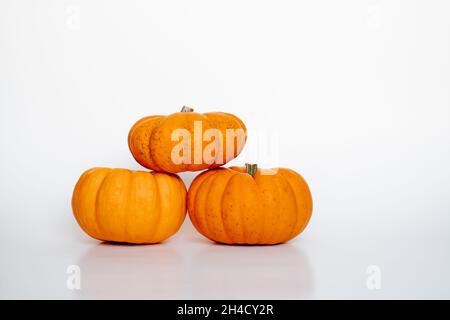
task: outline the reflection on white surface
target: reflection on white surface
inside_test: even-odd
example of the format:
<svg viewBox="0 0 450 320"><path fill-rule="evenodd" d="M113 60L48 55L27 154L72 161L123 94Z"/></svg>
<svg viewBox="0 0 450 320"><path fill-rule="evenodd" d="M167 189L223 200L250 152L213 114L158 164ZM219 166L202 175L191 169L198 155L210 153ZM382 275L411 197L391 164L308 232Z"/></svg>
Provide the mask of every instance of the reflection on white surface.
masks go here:
<svg viewBox="0 0 450 320"><path fill-rule="evenodd" d="M82 234L73 220L70 224L69 232L58 239L49 234L34 241L17 243L5 242L0 243L0 250L3 257L0 261L0 298L27 299L120 299L279 299L338 299L441 298L450 297L448 266L450 262L448 247L449 237L444 235L421 235L396 228L396 235L357 232L325 233L312 229L289 243L273 246L229 246L214 244L197 233L187 219L180 232L164 243L153 245L119 245L97 242ZM71 290L67 285L67 268L72 265L79 266L81 273L81 290ZM374 265L381 271L381 287L375 291L367 287L368 274L367 268Z"/></svg>
<svg viewBox="0 0 450 320"><path fill-rule="evenodd" d="M299 299L309 297L313 289L314 280L312 271L307 258L299 249L290 244L271 246L260 246L256 247L246 246L225 246L217 244L212 244L193 255L188 269L189 274L193 277L190 290L193 297L201 299L219 299L223 298L230 299Z"/></svg>
<svg viewBox="0 0 450 320"><path fill-rule="evenodd" d="M173 299L180 298L182 292L183 260L177 250L161 245L138 246L106 243L101 243L89 249L79 260L79 265L82 271L82 289L75 291L77 298L90 299Z"/></svg>
<svg viewBox="0 0 450 320"><path fill-rule="evenodd" d="M74 290L74 298L89 299L180 299L184 298L203 299L289 298L294 299L307 298L313 289L313 275L306 256L297 248L289 244L273 246L227 246L200 241L196 244L184 246L184 250L168 244L163 244L138 246L106 243L95 244L81 255L77 265L81 268L82 282L82 290Z"/></svg>

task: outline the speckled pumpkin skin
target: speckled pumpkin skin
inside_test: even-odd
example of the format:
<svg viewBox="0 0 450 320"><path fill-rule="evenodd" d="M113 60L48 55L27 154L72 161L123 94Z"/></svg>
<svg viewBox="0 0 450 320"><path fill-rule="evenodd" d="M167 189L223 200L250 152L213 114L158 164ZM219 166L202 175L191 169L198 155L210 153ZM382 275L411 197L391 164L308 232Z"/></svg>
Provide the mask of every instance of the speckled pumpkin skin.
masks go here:
<svg viewBox="0 0 450 320"><path fill-rule="evenodd" d="M163 241L176 233L184 221L186 213L186 187L179 177L171 174L139 171L131 171L126 169L94 168L83 173L75 187L72 198L72 205L73 213L80 227L90 236L99 240L139 244L150 243L157 243Z"/></svg>
<svg viewBox="0 0 450 320"><path fill-rule="evenodd" d="M245 124L237 117L231 114L219 112L206 113L202 114L194 112L178 112L168 116L150 116L143 118L135 123L131 129L128 136L128 144L131 152L136 161L146 168L158 171L174 173L189 171L198 171L212 168L220 166L234 159L242 150L245 144L247 130ZM177 164L172 161L171 156L172 150L179 143L171 139L172 133L177 129L186 129L194 138L194 121L201 121L203 133L209 129L218 129L222 134L224 140L218 141L218 150L222 149L223 156L220 162L216 161L208 162L206 158L198 162L184 163ZM242 129L245 134L245 138L240 147L235 139L233 154L227 156L226 151L227 142L226 135L226 129ZM200 141L202 152L210 142L206 141ZM194 155L194 142L191 145L191 154Z"/></svg>
<svg viewBox="0 0 450 320"><path fill-rule="evenodd" d="M310 219L312 212L312 197L308 186L304 179L293 170L281 168L268 170L258 169L253 177L240 167L212 169L201 174L194 179L188 192L187 205L190 219L197 230L209 239L220 243L231 244L267 245L280 243L288 241L295 237L304 230Z"/></svg>

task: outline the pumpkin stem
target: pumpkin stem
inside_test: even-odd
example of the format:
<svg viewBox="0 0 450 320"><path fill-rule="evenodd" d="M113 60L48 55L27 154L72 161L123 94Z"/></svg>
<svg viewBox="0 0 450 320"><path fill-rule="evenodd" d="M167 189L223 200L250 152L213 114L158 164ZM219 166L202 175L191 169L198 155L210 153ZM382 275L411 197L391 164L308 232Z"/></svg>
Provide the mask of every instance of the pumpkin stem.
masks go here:
<svg viewBox="0 0 450 320"><path fill-rule="evenodd" d="M245 165L246 169L246 173L251 175L252 177L256 174L257 170L257 164L252 164L246 163Z"/></svg>
<svg viewBox="0 0 450 320"><path fill-rule="evenodd" d="M185 113L189 112L193 112L195 110L192 108L187 106L183 106L181 110L181 112L187 112Z"/></svg>

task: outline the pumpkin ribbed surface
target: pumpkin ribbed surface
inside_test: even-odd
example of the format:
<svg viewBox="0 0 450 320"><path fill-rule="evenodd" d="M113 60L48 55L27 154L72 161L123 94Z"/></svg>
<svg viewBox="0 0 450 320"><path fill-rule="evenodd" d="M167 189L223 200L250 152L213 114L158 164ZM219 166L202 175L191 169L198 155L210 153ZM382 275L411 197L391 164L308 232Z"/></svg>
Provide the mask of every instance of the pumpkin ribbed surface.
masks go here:
<svg viewBox="0 0 450 320"><path fill-rule="evenodd" d="M187 204L190 219L197 230L206 237L217 242L229 244L275 244L287 241L295 237L303 231L311 217L312 209L312 197L308 186L303 178L293 170L281 168L264 170L258 169L252 172L253 176L247 173L245 168L232 167L230 168L220 168L207 171L201 174L194 179L189 190Z"/></svg>
<svg viewBox="0 0 450 320"><path fill-rule="evenodd" d="M133 243L155 243L163 241L177 232L184 220L186 213L186 189L184 184L178 176L170 174L152 172L134 171L124 169L94 168L83 173L75 187L72 198L72 205L73 213L79 225L88 235L99 240Z"/></svg>
<svg viewBox="0 0 450 320"><path fill-rule="evenodd" d="M218 167L236 158L243 148L246 140L246 128L243 122L236 116L228 113L214 112L202 114L191 111L178 112L168 116L148 116L136 122L130 130L128 137L129 148L136 161L146 168L154 170L175 173L189 171L198 171ZM181 157L185 156L190 161L174 161L174 154L178 156L177 148L182 140L187 143L186 148L190 155L184 155L180 151ZM220 134L220 138L216 139L208 135L208 129L210 134L215 130ZM190 138L185 140L178 136L177 132L181 134L186 133ZM233 132L242 132L239 137L229 134ZM196 123L200 128L195 129ZM228 153L226 147L230 145Z"/></svg>

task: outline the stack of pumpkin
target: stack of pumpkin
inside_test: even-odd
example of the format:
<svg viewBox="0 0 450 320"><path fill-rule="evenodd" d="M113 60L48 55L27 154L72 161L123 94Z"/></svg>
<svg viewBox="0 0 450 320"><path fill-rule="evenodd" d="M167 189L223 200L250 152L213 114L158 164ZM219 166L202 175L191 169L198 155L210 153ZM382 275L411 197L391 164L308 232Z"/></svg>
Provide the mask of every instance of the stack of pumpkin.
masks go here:
<svg viewBox="0 0 450 320"><path fill-rule="evenodd" d="M219 112L200 114L187 107L183 107L182 111L168 116L149 116L138 121L130 130L128 140L130 151L138 163L152 171L132 171L125 169L93 168L83 173L75 187L72 199L73 213L80 227L89 235L97 240L141 244L162 242L177 232L185 219L187 209L192 223L201 234L213 241L228 244L275 244L288 241L302 232L309 221L312 211L312 200L310 191L304 179L293 170L281 168L269 169L259 169L256 165L248 164L244 167L219 167L239 156L246 139L246 127L239 118L231 114ZM210 157L205 157L208 145L202 138L200 145L186 141L180 144L176 137L185 134L189 137L198 135L196 124L201 126L202 131L212 129L219 133L215 138L213 151ZM188 171L203 171L192 183L188 191L177 173ZM194 147L200 150L201 156L194 161L174 161L174 155L191 155L195 153ZM227 134L232 130L244 131L244 142L236 144L237 136ZM223 156L229 145L234 146L232 151ZM215 161L219 153L224 161Z"/></svg>

